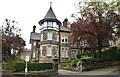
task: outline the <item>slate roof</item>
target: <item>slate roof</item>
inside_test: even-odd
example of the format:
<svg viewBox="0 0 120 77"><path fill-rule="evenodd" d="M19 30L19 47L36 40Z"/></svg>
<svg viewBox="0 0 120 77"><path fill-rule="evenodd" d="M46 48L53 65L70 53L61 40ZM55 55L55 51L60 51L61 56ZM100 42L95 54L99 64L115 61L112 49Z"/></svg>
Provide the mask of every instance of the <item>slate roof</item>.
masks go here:
<svg viewBox="0 0 120 77"><path fill-rule="evenodd" d="M53 11L52 7L50 5L50 7L44 18L45 19L57 19L54 12Z"/></svg>
<svg viewBox="0 0 120 77"><path fill-rule="evenodd" d="M62 23L58 20L57 19L55 13L54 14L53 10L51 6L50 7L44 18L45 19L43 19L38 22L40 26L42 24L44 23L42 22L49 21L55 22L60 25Z"/></svg>
<svg viewBox="0 0 120 77"><path fill-rule="evenodd" d="M36 41L40 41L40 33L35 33L31 32L30 37L30 44L32 40Z"/></svg>
<svg viewBox="0 0 120 77"><path fill-rule="evenodd" d="M66 27L62 26L60 26L60 32L64 31L65 32L70 32L70 29Z"/></svg>

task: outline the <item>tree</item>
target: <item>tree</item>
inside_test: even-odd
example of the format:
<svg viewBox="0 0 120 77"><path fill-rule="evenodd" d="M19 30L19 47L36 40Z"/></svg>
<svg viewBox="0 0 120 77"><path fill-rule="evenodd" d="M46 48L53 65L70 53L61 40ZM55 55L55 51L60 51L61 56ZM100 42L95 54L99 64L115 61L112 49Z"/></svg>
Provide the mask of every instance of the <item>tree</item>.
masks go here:
<svg viewBox="0 0 120 77"><path fill-rule="evenodd" d="M17 27L15 27L15 21L11 21L7 19L5 19L5 20L0 30L1 30L2 36L2 55L4 60L11 57L14 58L15 58L16 55L21 51L22 51L25 45L25 41L19 36L21 35L20 32L22 30Z"/></svg>
<svg viewBox="0 0 120 77"><path fill-rule="evenodd" d="M91 49L93 54L93 57L97 58L96 51L100 52L99 53L99 58L101 58L101 51L103 47L111 45L108 43L111 41L115 41L115 39L113 35L113 33L116 34L116 31L113 29L115 28L119 26L120 26L120 16L116 10L118 10L117 7L120 3L118 2L114 2L107 4L109 3L101 2L91 2L89 3L85 3L85 6L81 7L83 5L83 3L80 7L79 11L80 17L77 18L77 21L71 24L71 38L73 43L75 42L80 43L84 40ZM80 1L79 4L80 6Z"/></svg>

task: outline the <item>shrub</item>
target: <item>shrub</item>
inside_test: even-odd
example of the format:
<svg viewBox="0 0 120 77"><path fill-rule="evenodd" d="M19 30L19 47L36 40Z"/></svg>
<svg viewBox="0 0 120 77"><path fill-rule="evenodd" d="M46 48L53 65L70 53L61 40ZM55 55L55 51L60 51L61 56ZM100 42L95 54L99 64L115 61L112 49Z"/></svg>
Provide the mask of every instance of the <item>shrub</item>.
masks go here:
<svg viewBox="0 0 120 77"><path fill-rule="evenodd" d="M113 47L108 49L107 49L103 51L102 52L101 57L105 60L119 60L120 53L120 49L119 51L117 47Z"/></svg>
<svg viewBox="0 0 120 77"><path fill-rule="evenodd" d="M22 63L26 62L22 59L20 58L16 58L12 59L14 58L10 58L6 60L4 64L3 62L3 69L9 71L15 71L16 62L17 63Z"/></svg>
<svg viewBox="0 0 120 77"><path fill-rule="evenodd" d="M15 69L14 70L15 65L15 61L14 60L10 58L11 59L7 59L5 63L3 65L3 69L9 71L14 71Z"/></svg>
<svg viewBox="0 0 120 77"><path fill-rule="evenodd" d="M82 53L78 53L77 55L77 59L86 58L87 57L91 57L93 55L89 52L84 52Z"/></svg>
<svg viewBox="0 0 120 77"><path fill-rule="evenodd" d="M25 60L24 60L20 58L15 58L15 63L25 63Z"/></svg>
<svg viewBox="0 0 120 77"><path fill-rule="evenodd" d="M73 60L72 59L71 63L73 67L76 67L79 60L77 59Z"/></svg>
<svg viewBox="0 0 120 77"><path fill-rule="evenodd" d="M28 71L42 71L46 70L53 69L53 64L51 63L28 63ZM15 69L16 67L16 72L23 72L25 69L25 65L27 64L23 63L17 63Z"/></svg>

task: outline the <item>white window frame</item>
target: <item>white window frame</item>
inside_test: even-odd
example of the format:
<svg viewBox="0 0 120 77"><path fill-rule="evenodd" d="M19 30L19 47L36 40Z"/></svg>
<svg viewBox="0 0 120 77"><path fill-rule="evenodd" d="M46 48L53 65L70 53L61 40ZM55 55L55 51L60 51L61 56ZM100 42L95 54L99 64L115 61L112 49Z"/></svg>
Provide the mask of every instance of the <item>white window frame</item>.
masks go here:
<svg viewBox="0 0 120 77"><path fill-rule="evenodd" d="M71 52L71 56L72 58L76 58L77 56L77 51L76 50L72 50Z"/></svg>
<svg viewBox="0 0 120 77"><path fill-rule="evenodd" d="M68 47L62 47L61 50L61 57L64 58L68 58Z"/></svg>
<svg viewBox="0 0 120 77"><path fill-rule="evenodd" d="M53 22L47 22L47 26L50 27L54 26L53 25Z"/></svg>
<svg viewBox="0 0 120 77"><path fill-rule="evenodd" d="M53 22L53 27L56 28L56 24L57 26L56 22Z"/></svg>
<svg viewBox="0 0 120 77"><path fill-rule="evenodd" d="M61 39L61 43L68 43L68 36L62 36ZM67 38L67 42L66 40ZM63 41L62 42L62 40L63 40Z"/></svg>
<svg viewBox="0 0 120 77"><path fill-rule="evenodd" d="M46 29L47 25L47 22L44 22L44 26Z"/></svg>
<svg viewBox="0 0 120 77"><path fill-rule="evenodd" d="M52 45L48 45L47 48L47 56L52 56Z"/></svg>
<svg viewBox="0 0 120 77"><path fill-rule="evenodd" d="M59 35L57 35L57 42L59 42Z"/></svg>
<svg viewBox="0 0 120 77"><path fill-rule="evenodd" d="M36 58L36 53L34 51L33 56L33 58Z"/></svg>
<svg viewBox="0 0 120 77"><path fill-rule="evenodd" d="M52 32L48 32L47 36L49 36L47 38L48 40L52 40L53 33Z"/></svg>
<svg viewBox="0 0 120 77"><path fill-rule="evenodd" d="M42 46L40 46L40 53L42 57Z"/></svg>
<svg viewBox="0 0 120 77"><path fill-rule="evenodd" d="M43 41L43 34L41 34L41 41Z"/></svg>

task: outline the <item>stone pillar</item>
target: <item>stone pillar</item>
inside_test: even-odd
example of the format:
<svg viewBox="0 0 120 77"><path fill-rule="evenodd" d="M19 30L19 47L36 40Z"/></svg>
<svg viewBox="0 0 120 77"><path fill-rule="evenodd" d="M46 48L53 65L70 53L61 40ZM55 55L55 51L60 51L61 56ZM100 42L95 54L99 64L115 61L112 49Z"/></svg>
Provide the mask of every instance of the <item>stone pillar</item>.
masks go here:
<svg viewBox="0 0 120 77"><path fill-rule="evenodd" d="M58 58L56 57L54 58L53 59L53 69L58 75Z"/></svg>

